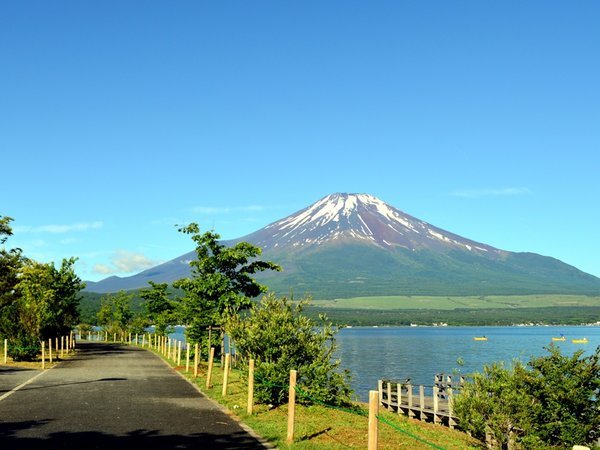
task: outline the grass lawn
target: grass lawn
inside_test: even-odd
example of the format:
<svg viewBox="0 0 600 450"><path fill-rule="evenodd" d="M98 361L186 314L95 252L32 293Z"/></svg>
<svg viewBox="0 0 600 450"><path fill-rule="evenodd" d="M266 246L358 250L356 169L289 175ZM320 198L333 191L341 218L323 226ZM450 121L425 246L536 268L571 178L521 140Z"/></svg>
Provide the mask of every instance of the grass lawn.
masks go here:
<svg viewBox="0 0 600 450"><path fill-rule="evenodd" d="M247 413L247 383L241 371L234 369L230 372L227 395L222 395L223 370L217 365L213 372L212 387L206 390L206 364L202 363L199 369L198 378L194 380L192 371L185 373L185 366L175 368L198 386L202 392L223 406L229 413L245 423L276 447L282 449L315 450L328 450L353 448L362 449L367 448L368 439L367 428L368 423L367 405L357 404L355 410L347 408L335 408L322 405L296 405L296 412L294 440L292 445L286 444L287 426L287 405L272 407L268 405L255 405L252 416ZM422 422L382 410L380 414L379 427L379 449L481 449L480 444L461 432L442 426Z"/></svg>
<svg viewBox="0 0 600 450"><path fill-rule="evenodd" d="M326 308L394 310L407 309L414 309L450 310L464 308L473 309L522 308L600 306L600 296L568 295L516 295L514 296L391 296L359 297L328 300L312 300L312 306Z"/></svg>

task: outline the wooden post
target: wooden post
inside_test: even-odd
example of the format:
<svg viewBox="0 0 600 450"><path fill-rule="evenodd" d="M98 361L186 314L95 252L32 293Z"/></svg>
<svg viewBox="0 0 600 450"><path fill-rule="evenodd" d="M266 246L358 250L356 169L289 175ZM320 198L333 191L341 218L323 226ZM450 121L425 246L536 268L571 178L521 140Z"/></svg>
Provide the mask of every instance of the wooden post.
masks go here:
<svg viewBox="0 0 600 450"><path fill-rule="evenodd" d="M408 396L408 416L412 418L414 417L413 406L413 388L411 384L409 384L411 383L407 384Z"/></svg>
<svg viewBox="0 0 600 450"><path fill-rule="evenodd" d="M425 420L425 416L424 412L425 404L424 385L419 385L419 402L420 420L424 421Z"/></svg>
<svg viewBox="0 0 600 450"><path fill-rule="evenodd" d="M437 386L433 386L433 422L436 423L440 423L439 417L438 415L439 403L438 392L439 394L439 389Z"/></svg>
<svg viewBox="0 0 600 450"><path fill-rule="evenodd" d="M60 341L60 358L63 358L64 356L64 336L61 336Z"/></svg>
<svg viewBox="0 0 600 450"><path fill-rule="evenodd" d="M138 333L136 333L135 338L135 345L137 346L139 343L138 339L139 337Z"/></svg>
<svg viewBox="0 0 600 450"><path fill-rule="evenodd" d="M208 349L207 347L209 357L210 359L210 350L212 346L211 342L212 326L209 326L208 329L208 343L207 341Z"/></svg>
<svg viewBox="0 0 600 450"><path fill-rule="evenodd" d="M378 391L369 391L369 406L368 429L368 450L377 450L378 446L378 417L379 401Z"/></svg>
<svg viewBox="0 0 600 450"><path fill-rule="evenodd" d="M181 364L181 359L182 345L182 341L178 341L177 358L177 366L180 366Z"/></svg>
<svg viewBox="0 0 600 450"><path fill-rule="evenodd" d="M398 407L397 412L399 414L401 414L402 410L401 408L402 402L402 385L403 384L399 383L397 385L397 403Z"/></svg>
<svg viewBox="0 0 600 450"><path fill-rule="evenodd" d="M131 345L132 343L132 334L130 331L128 338L128 344Z"/></svg>
<svg viewBox="0 0 600 450"><path fill-rule="evenodd" d="M42 341L42 357L41 361L42 365L42 369L45 369L45 341Z"/></svg>
<svg viewBox="0 0 600 450"><path fill-rule="evenodd" d="M225 356L225 363L224 367L223 380L222 395L225 396L227 395L228 375L229 373L229 369L231 358L231 356L228 352Z"/></svg>
<svg viewBox="0 0 600 450"><path fill-rule="evenodd" d="M214 363L214 358L215 348L211 346L209 357L208 369L207 374L206 387L207 389L211 387L211 381L212 371Z"/></svg>
<svg viewBox="0 0 600 450"><path fill-rule="evenodd" d="M387 383L387 398L388 404L387 408L390 412L393 409L392 404L392 384L389 380Z"/></svg>
<svg viewBox="0 0 600 450"><path fill-rule="evenodd" d="M7 339L4 339L4 364L8 363L7 362Z"/></svg>
<svg viewBox="0 0 600 450"><path fill-rule="evenodd" d="M186 343L186 373L190 372L189 371L190 359L190 347L189 343Z"/></svg>
<svg viewBox="0 0 600 450"><path fill-rule="evenodd" d="M55 337L55 349L56 357L58 360L59 354L59 341L58 337Z"/></svg>
<svg viewBox="0 0 600 450"><path fill-rule="evenodd" d="M52 340L53 339L49 338L49 363L52 363L52 357L53 359L52 352Z"/></svg>
<svg viewBox="0 0 600 450"><path fill-rule="evenodd" d="M197 342L195 345L194 365L194 377L197 377L198 372L199 356L199 345Z"/></svg>
<svg viewBox="0 0 600 450"><path fill-rule="evenodd" d="M116 342L117 340L116 337L116 333L114 333L113 336L113 342L117 343Z"/></svg>
<svg viewBox="0 0 600 450"><path fill-rule="evenodd" d="M222 367L224 362L223 358L224 353L225 355L224 344L224 335L225 337L223 330L221 329L220 337L221 339L221 365Z"/></svg>
<svg viewBox="0 0 600 450"><path fill-rule="evenodd" d="M254 359L249 359L248 386L248 394L247 413L252 416L253 410L253 405L254 383L254 367L255 363Z"/></svg>
<svg viewBox="0 0 600 450"><path fill-rule="evenodd" d="M448 417L449 415L448 424L449 428L454 429L455 425L455 422L453 416L453 392L452 388L448 388Z"/></svg>
<svg viewBox="0 0 600 450"><path fill-rule="evenodd" d="M287 436L286 441L289 446L293 443L294 435L295 408L295 404L296 390L295 390L297 378L297 370L291 370L290 373L289 391L288 398L289 396L288 409L288 419Z"/></svg>
<svg viewBox="0 0 600 450"><path fill-rule="evenodd" d="M379 401L381 405L383 401L383 382L382 380L378 380L378 385Z"/></svg>

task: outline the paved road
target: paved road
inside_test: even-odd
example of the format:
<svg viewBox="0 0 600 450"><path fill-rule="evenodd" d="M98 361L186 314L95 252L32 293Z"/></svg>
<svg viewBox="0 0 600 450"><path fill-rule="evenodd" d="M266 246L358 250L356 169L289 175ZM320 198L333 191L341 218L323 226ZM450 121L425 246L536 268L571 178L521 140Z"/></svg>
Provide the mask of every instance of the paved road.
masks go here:
<svg viewBox="0 0 600 450"><path fill-rule="evenodd" d="M31 370L17 370L0 367L0 446L4 449L122 449L265 449L261 443L169 367L157 356L145 350L116 344L83 343L78 345L77 355L44 372ZM21 385L20 389L11 391Z"/></svg>

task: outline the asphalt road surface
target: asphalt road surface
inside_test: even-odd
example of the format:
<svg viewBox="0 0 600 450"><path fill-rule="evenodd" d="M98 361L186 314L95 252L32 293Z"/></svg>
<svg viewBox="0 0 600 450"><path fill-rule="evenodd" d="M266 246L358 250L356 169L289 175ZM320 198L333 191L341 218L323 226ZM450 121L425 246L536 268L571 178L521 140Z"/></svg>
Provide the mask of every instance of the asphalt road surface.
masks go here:
<svg viewBox="0 0 600 450"><path fill-rule="evenodd" d="M225 413L153 353L138 348L115 344L93 343L80 343L75 357L62 362L51 370L20 370L0 365L0 448L5 449L109 449L262 449L266 448L253 434Z"/></svg>

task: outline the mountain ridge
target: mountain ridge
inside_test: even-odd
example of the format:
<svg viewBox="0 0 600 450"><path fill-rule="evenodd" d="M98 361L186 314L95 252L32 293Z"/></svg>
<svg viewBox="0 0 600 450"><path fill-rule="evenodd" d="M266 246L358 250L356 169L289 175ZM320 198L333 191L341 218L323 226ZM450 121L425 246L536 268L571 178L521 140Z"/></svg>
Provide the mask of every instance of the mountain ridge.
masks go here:
<svg viewBox="0 0 600 450"><path fill-rule="evenodd" d="M511 252L465 238L415 218L369 194L333 193L305 208L238 239L222 241L227 246L244 240L263 248L262 258L282 265L285 271L258 274L256 278L279 294L310 294L315 298L328 298L372 295L424 295L561 294L572 293L596 295L600 293L600 279L554 258L527 252ZM94 292L110 292L147 287L148 281L171 282L189 275L189 261L196 257L193 251L130 277L110 278L88 285L87 290Z"/></svg>

